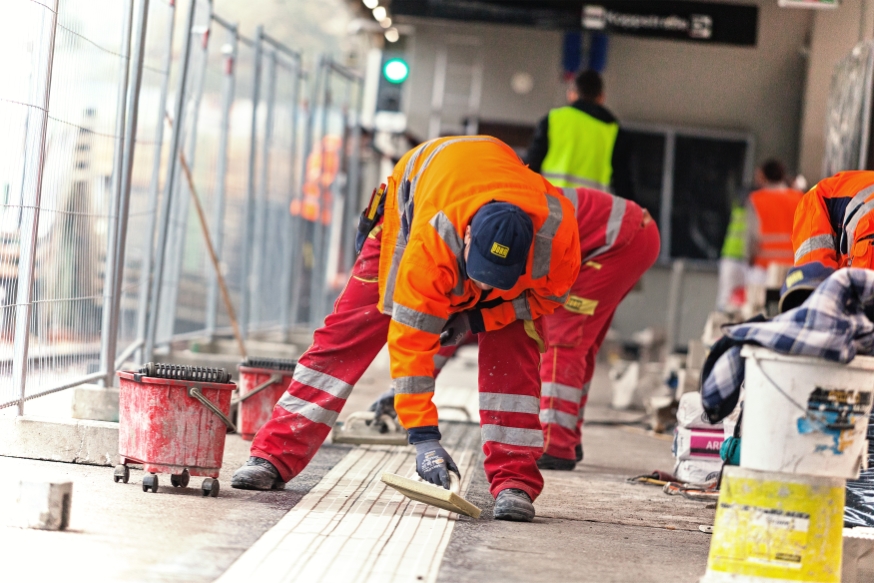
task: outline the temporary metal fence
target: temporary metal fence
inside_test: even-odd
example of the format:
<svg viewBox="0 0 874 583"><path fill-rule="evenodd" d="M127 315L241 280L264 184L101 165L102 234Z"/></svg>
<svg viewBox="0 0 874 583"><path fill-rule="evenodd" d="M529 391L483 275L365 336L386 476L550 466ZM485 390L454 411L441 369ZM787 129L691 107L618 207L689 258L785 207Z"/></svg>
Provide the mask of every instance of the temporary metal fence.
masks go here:
<svg viewBox="0 0 874 583"><path fill-rule="evenodd" d="M16 405L22 415L25 400L88 382L113 383L116 369L128 359L147 360L172 341L229 334L231 316L222 298L198 213L190 202L196 194L243 336L318 324L353 263L354 222L362 200L359 114L362 86L360 75L323 56L307 72L302 55L258 29L252 39L240 34L236 26L214 14L211 0L118 0L7 0L0 10L0 46L6 49L0 98L2 214L0 237L0 409ZM186 170L190 169L194 189L189 188Z"/></svg>

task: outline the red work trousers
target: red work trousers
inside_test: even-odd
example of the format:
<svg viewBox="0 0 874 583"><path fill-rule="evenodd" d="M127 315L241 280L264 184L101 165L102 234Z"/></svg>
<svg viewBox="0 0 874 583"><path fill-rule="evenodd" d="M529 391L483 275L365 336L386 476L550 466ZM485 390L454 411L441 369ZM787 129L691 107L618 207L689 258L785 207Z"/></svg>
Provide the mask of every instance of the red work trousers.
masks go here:
<svg viewBox="0 0 874 583"><path fill-rule="evenodd" d="M378 269L381 233L367 239L353 269L351 277L323 326L315 332L313 343L300 358L288 390L274 408L272 418L255 434L250 455L270 460L286 482L302 471L327 437L355 384L386 342L390 318L378 311ZM543 480L536 463L543 451L543 435L539 418L540 379L538 373L541 357L536 341L530 337L522 321L517 321L502 329L479 335L479 374L480 412L485 470L493 496L507 488L520 488L534 500L542 490ZM534 323L538 333L543 336L540 320Z"/></svg>
<svg viewBox="0 0 874 583"><path fill-rule="evenodd" d="M590 261L584 261L579 276L571 290L571 298L563 308L544 318L550 343L540 370L542 388L540 416L544 432L544 452L557 458L575 459L575 447L581 443L584 414L590 384L594 371L596 356L609 328L617 307L643 274L652 266L658 256L660 243L657 225L648 218L628 230L624 224L622 231L629 233L625 240L617 240L614 247Z"/></svg>

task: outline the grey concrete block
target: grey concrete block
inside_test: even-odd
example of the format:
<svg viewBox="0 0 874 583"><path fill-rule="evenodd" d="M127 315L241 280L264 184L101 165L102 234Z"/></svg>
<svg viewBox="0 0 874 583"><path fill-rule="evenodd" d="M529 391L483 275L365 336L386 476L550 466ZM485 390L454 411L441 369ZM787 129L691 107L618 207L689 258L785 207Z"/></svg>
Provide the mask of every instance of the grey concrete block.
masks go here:
<svg viewBox="0 0 874 583"><path fill-rule="evenodd" d="M63 420L28 416L18 417L0 418L0 455L5 456L107 466L115 465L118 458L118 423L75 419Z"/></svg>
<svg viewBox="0 0 874 583"><path fill-rule="evenodd" d="M843 539L842 583L867 583L874 580L874 528L845 528Z"/></svg>
<svg viewBox="0 0 874 583"><path fill-rule="evenodd" d="M45 530L65 530L69 524L72 501L72 482L40 482L20 481L16 507L13 513L13 526Z"/></svg>
<svg viewBox="0 0 874 583"><path fill-rule="evenodd" d="M72 410L71 416L75 419L118 422L119 418L119 389L90 384L73 387Z"/></svg>

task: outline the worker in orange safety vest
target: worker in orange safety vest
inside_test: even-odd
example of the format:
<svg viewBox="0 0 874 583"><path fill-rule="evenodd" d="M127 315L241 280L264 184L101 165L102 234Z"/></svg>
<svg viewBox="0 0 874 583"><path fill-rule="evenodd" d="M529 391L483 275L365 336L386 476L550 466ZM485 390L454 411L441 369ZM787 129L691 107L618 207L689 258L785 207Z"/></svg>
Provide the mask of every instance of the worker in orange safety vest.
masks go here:
<svg viewBox="0 0 874 583"><path fill-rule="evenodd" d="M417 451L416 470L427 481L449 488L449 471L458 471L448 452L442 446L434 398L434 358L441 346L458 342L469 332L478 333L480 408L485 471L495 498L495 519L530 521L534 516L533 502L544 486L537 462L543 450L543 433L540 422L540 359L548 344L541 318L563 305L580 269L579 235L572 203L542 177L524 166L510 147L496 139L482 135L433 139L408 152L397 164L385 187L379 189L361 219L369 221L352 275L323 327L315 332L313 343L299 360L287 391L274 408L273 417L254 437L249 461L233 475L232 487L264 490L279 488L304 469L331 430L353 387L383 346L388 341L397 415Z"/></svg>
<svg viewBox="0 0 874 583"><path fill-rule="evenodd" d="M794 257L791 238L795 211L803 193L787 186L785 166L777 160L769 159L756 170L755 183L759 187L748 196L746 218L747 223L745 253L750 269L745 282L764 285L769 265L775 263L779 265L790 266L794 264Z"/></svg>
<svg viewBox="0 0 874 583"><path fill-rule="evenodd" d="M824 179L803 195L795 214L792 236L795 266L788 272L783 288L780 301L780 312L799 306L814 289L835 270L847 266L874 269L874 250L872 246L874 235L874 171L845 171Z"/></svg>

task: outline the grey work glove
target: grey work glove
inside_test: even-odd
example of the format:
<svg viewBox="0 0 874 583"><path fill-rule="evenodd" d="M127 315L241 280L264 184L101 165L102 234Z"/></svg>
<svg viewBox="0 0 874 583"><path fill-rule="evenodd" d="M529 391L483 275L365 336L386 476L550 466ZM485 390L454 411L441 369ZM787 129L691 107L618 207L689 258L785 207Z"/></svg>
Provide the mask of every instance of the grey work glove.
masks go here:
<svg viewBox="0 0 874 583"><path fill-rule="evenodd" d="M370 406L369 410L375 413L375 418L378 418L384 415L387 415L393 419L397 416L394 405L394 389L392 388L380 395L374 403Z"/></svg>
<svg viewBox="0 0 874 583"><path fill-rule="evenodd" d="M450 316L447 322L444 326L440 335L440 346L458 345L465 337L467 333L471 331L471 324L467 312L458 312Z"/></svg>
<svg viewBox="0 0 874 583"><path fill-rule="evenodd" d="M377 423L379 428L380 433L385 433L389 431L389 427L387 426L386 422L382 420L383 416L387 416L393 419L397 419L397 414L394 405L394 389L391 388L379 396L375 402L374 401L368 410L374 412L374 417L373 421L367 421L367 425L373 423Z"/></svg>
<svg viewBox="0 0 874 583"><path fill-rule="evenodd" d="M449 471L453 471L460 479L460 473L455 463L437 440L429 440L414 444L417 450L416 465L418 475L427 482L450 489L450 480Z"/></svg>

